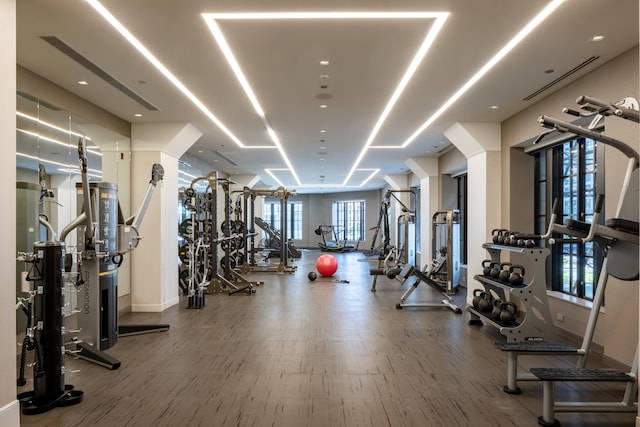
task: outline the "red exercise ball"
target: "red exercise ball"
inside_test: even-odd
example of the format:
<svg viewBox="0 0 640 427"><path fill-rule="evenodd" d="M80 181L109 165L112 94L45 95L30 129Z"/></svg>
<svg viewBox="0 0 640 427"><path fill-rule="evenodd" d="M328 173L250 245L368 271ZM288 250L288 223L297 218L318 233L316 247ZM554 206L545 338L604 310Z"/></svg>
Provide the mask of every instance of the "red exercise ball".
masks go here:
<svg viewBox="0 0 640 427"><path fill-rule="evenodd" d="M335 257L328 254L324 254L317 259L316 266L318 273L323 276L328 277L332 276L338 269L338 263Z"/></svg>

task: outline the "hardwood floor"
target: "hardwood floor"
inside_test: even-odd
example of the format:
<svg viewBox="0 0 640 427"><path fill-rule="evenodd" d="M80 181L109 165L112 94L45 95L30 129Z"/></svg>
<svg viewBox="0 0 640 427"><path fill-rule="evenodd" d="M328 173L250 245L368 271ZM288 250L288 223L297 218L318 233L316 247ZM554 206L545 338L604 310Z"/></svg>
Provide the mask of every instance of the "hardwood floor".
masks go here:
<svg viewBox="0 0 640 427"><path fill-rule="evenodd" d="M207 295L205 309L186 309L186 300L162 313L137 313L121 318L121 323L170 323L170 331L121 338L107 353L123 362L121 367L114 371L80 360L66 357L67 372L65 382L84 392L84 402L73 406L57 408L40 415L21 415L22 426L325 426L535 426L537 417L542 414L542 383L522 382L523 395L513 396L501 391L506 379L506 355L493 346L502 337L490 327L468 326L468 313L456 314L445 308L394 308L405 288L392 279L378 278L377 293L370 292L369 263L357 261L364 256L358 253L335 254L340 266L334 278L350 281L342 284L326 278L310 283L306 274L314 269L318 251L304 251L295 274L253 273L247 277L266 282L252 295ZM582 396L586 399L622 399L622 387L617 384L557 384L557 395L560 401ZM635 426L635 414L583 414L557 413L563 426ZM575 358L521 358L522 366L573 366ZM439 300L439 293L420 285L411 300ZM463 291L455 298L460 307L464 307ZM31 373L28 384L18 392L32 389ZM589 366L601 366L596 359Z"/></svg>

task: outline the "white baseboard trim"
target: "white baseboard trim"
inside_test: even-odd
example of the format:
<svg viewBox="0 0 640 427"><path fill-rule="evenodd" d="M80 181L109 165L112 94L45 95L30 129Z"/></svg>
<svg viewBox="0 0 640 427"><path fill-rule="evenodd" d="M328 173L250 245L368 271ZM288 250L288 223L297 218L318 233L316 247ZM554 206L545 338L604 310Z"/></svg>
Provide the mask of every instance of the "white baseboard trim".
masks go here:
<svg viewBox="0 0 640 427"><path fill-rule="evenodd" d="M179 303L179 297L177 296L167 301L162 304L137 304L131 303L131 312L162 312L170 307Z"/></svg>
<svg viewBox="0 0 640 427"><path fill-rule="evenodd" d="M14 400L0 408L0 425L8 427L20 427L20 404L18 400Z"/></svg>

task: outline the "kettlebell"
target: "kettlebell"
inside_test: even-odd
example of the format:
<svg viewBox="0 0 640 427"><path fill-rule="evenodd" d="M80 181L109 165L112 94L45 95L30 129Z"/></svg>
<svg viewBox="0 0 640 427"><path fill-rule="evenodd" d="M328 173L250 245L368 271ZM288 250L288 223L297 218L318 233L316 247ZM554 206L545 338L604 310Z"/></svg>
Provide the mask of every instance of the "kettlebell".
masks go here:
<svg viewBox="0 0 640 427"><path fill-rule="evenodd" d="M474 308L478 309L479 307L479 303L482 297L481 297L480 293L484 293L485 292L481 289L474 289L473 294L474 298L473 296L472 304Z"/></svg>
<svg viewBox="0 0 640 427"><path fill-rule="evenodd" d="M498 241L499 239L502 235L503 229L493 229L492 232L492 240L494 244L498 244Z"/></svg>
<svg viewBox="0 0 640 427"><path fill-rule="evenodd" d="M523 284L525 271L523 266L513 264L509 269L508 282L510 282L512 286L519 286Z"/></svg>
<svg viewBox="0 0 640 427"><path fill-rule="evenodd" d="M484 312L488 312L492 310L492 295L487 292L483 292L480 294L481 298L478 304L478 307L479 311Z"/></svg>
<svg viewBox="0 0 640 427"><path fill-rule="evenodd" d="M496 262L493 262L489 265L491 266L490 276L494 279L498 279L499 278L500 268L500 263Z"/></svg>
<svg viewBox="0 0 640 427"><path fill-rule="evenodd" d="M510 268L512 264L509 262L505 262L501 264L500 265L499 280L506 283L509 282L510 278Z"/></svg>
<svg viewBox="0 0 640 427"><path fill-rule="evenodd" d="M517 305L511 302L504 302L499 306L501 307L500 320L503 324L508 325L513 325L516 321Z"/></svg>
<svg viewBox="0 0 640 427"><path fill-rule="evenodd" d="M502 310L501 305L503 301L499 299L495 299L493 303L493 309L491 313L491 316L493 320L500 320L500 315Z"/></svg>
<svg viewBox="0 0 640 427"><path fill-rule="evenodd" d="M490 260L484 260L483 262L482 260L483 274L485 276L490 276L491 268L490 264L491 264L492 261Z"/></svg>

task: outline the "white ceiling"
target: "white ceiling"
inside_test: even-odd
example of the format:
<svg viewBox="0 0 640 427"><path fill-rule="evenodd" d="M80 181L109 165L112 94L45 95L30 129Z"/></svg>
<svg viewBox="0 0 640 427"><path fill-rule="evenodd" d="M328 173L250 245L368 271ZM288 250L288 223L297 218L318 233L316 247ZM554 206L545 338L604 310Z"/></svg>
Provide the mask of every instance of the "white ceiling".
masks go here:
<svg viewBox="0 0 640 427"><path fill-rule="evenodd" d="M458 121L502 121L638 44L638 0L567 0L435 120L405 148L398 148L551 2L547 0L400 0L327 0L320 2L285 0L204 1L200 0L103 0L102 5L196 97L246 148L241 148L85 1L78 0L21 0L17 2L17 63L129 122L190 122L204 134L187 152L228 174L257 174L265 185L280 186L265 170L270 168L283 185L300 193L382 187L384 174L407 173L406 159L413 157L437 156L451 145L442 132ZM443 26L390 113L371 142L371 146L397 146L392 149L363 149L380 117L423 41L434 27L435 18L386 18L334 19L316 14L314 19L265 19L265 15L230 20L217 16L215 20L265 115L259 117L203 18L202 13L365 12L449 12ZM159 110L152 112L43 40L53 35ZM527 101L523 99L595 55L596 60ZM276 149L267 126L276 134L283 150ZM358 187L373 170L379 170L368 184ZM285 155L300 181L301 187L286 164ZM598 34L606 38L596 43L590 39ZM90 83L84 87L77 84L80 79ZM351 187L333 188L346 182Z"/></svg>

